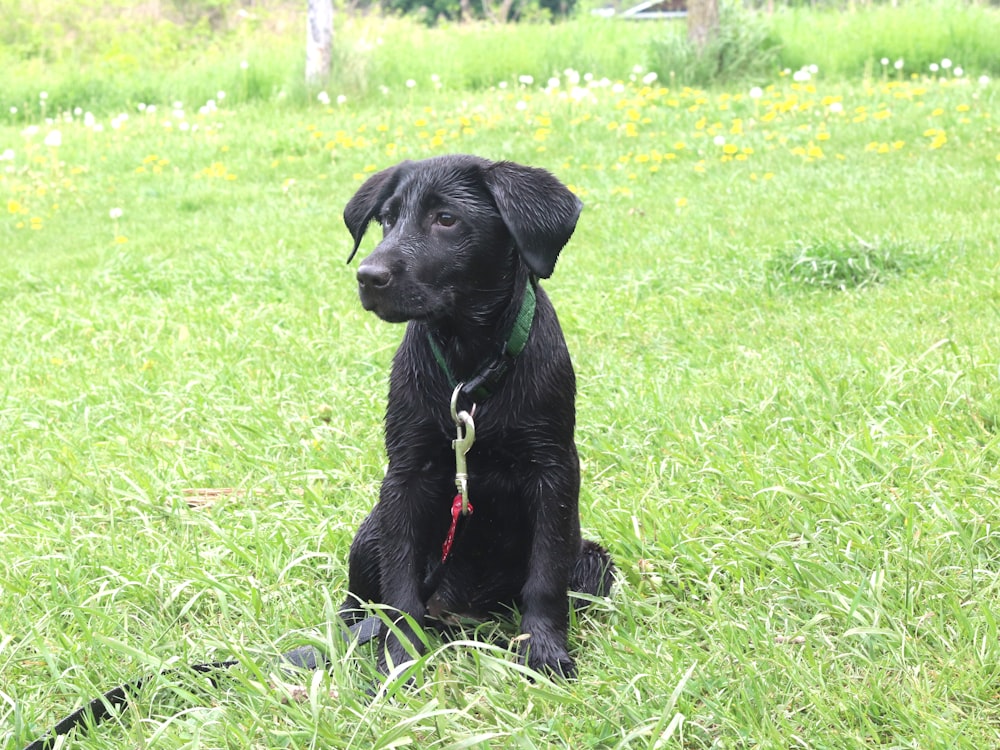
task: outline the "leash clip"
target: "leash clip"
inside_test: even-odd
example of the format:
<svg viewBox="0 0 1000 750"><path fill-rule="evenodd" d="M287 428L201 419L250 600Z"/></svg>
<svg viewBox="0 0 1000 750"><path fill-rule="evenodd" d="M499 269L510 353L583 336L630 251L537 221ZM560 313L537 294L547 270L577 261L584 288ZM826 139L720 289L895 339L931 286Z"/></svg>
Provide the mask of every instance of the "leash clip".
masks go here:
<svg viewBox="0 0 1000 750"><path fill-rule="evenodd" d="M456 439L452 441L452 447L455 452L456 467L455 482L456 488L461 500L461 515L467 515L471 510L468 492L468 475L466 455L475 442L475 424L472 416L475 411L475 403L470 411L458 410L458 398L464 386L460 383L455 388L452 395L450 407L451 415L456 427Z"/></svg>

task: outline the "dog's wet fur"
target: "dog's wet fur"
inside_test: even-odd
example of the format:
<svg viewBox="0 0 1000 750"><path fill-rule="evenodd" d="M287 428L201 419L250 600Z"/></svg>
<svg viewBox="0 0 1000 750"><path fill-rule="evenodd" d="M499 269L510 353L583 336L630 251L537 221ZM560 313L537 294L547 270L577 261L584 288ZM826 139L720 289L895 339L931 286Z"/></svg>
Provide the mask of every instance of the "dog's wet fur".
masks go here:
<svg viewBox="0 0 1000 750"><path fill-rule="evenodd" d="M475 406L476 440L467 456L472 514L460 519L449 559L442 564L442 543L449 530L456 466L451 440L457 435L450 409L453 385L432 352L429 337L433 337L458 382L473 377L502 350L520 308L526 286L551 275L559 254L574 230L582 205L569 189L545 170L464 155L450 155L399 164L370 176L345 207L344 220L355 241L353 258L371 221L382 224L383 238L356 273L362 305L385 321L409 323L392 365L384 431L388 465L377 504L361 525L350 549L349 594L340 614L349 626L363 619L365 603L383 604L420 626L449 614L483 617L521 612L519 647L522 661L536 670L572 678L576 670L567 642L571 591L600 596L608 593L615 576L611 558L600 545L581 538L578 510L579 464L575 441L575 373L553 306L541 287L536 287L536 312L526 345L494 392ZM397 632L383 632L378 668L383 672L410 659L400 639L407 638L419 653L423 645L404 617L397 617ZM459 407L470 411L471 398Z"/></svg>

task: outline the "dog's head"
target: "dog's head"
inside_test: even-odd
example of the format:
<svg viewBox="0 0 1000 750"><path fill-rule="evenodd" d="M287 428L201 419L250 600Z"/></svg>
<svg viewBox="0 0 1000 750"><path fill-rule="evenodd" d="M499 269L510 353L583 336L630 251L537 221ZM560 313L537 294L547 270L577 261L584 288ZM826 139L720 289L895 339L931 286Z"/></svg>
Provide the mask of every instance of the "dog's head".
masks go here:
<svg viewBox="0 0 1000 750"><path fill-rule="evenodd" d="M364 307L391 322L438 319L458 312L470 295L493 292L511 283L518 263L536 276L546 278L552 274L558 255L573 233L582 205L569 189L547 171L507 162L491 162L474 156L447 155L414 162L407 161L372 175L347 204L343 218L354 239L353 258L372 219L383 227L383 240L362 263L358 272L359 291Z"/></svg>

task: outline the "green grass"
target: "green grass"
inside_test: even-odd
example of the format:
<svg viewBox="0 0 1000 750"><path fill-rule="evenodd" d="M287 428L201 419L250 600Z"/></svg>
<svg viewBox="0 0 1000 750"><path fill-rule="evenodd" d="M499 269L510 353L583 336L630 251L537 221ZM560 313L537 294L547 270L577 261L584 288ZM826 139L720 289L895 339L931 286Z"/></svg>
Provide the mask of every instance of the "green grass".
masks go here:
<svg viewBox="0 0 1000 750"><path fill-rule="evenodd" d="M384 747L987 748L1000 744L998 605L999 390L997 84L930 80L837 83L777 77L760 91L596 87L579 100L534 85L480 92L420 89L388 108L380 100L290 107L264 101L175 114L166 100L113 126L108 116L46 124L35 112L0 126L0 225L0 703L0 745L17 749L98 692L150 669L235 655L244 662L217 692L181 675L156 680L122 718L73 739L73 747ZM388 364L402 332L360 310L340 211L365 175L396 160L461 150L548 167L573 187L587 204L578 229L547 288L557 307L579 375L578 440L583 466L581 510L585 532L611 548L623 576L615 595L578 617L570 641L582 674L573 684L530 683L489 626L472 642L442 644L436 637L413 671L417 687L365 700L374 660L370 648L346 649L329 626L344 590L350 537L376 498L385 460L380 440ZM287 703L260 666L272 652L316 640L338 656L332 674L303 677L307 700Z"/></svg>

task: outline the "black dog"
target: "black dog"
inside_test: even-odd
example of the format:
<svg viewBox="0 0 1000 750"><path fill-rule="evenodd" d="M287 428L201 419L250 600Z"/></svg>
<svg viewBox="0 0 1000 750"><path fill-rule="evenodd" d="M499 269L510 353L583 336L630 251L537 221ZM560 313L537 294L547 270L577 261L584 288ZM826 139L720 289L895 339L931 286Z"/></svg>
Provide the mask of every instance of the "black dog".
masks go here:
<svg viewBox="0 0 1000 750"><path fill-rule="evenodd" d="M382 603L422 626L426 616L501 614L515 606L521 613L521 658L532 668L571 678L576 670L567 648L570 590L598 596L608 593L614 576L611 558L598 544L581 539L578 511L579 465L575 442L575 374L553 307L536 279L550 277L560 251L573 233L582 204L549 172L506 162L493 163L474 156L451 155L400 164L371 176L348 203L343 216L355 242L351 262L372 219L383 225L383 240L359 267L357 277L362 305L388 322L410 321L393 362L385 427L388 468L377 505L362 524L350 548L349 595L340 613L349 625L361 620L363 602ZM467 453L468 491L460 490L473 512L463 514L456 491L457 455L452 440L474 432L474 443ZM382 671L409 658L397 634L389 633L379 651ZM419 652L422 644L401 616L395 625Z"/></svg>

